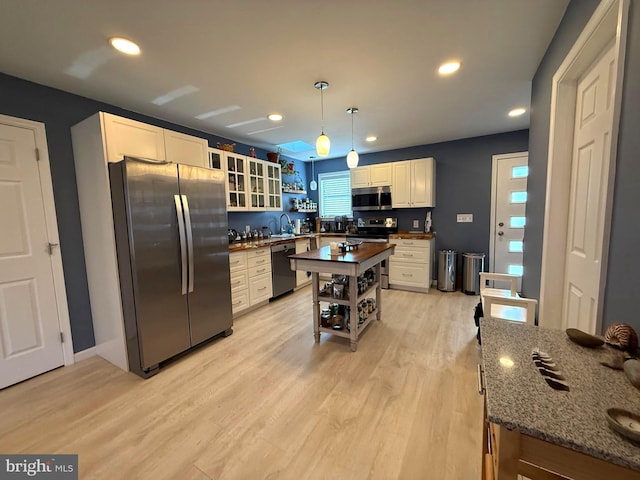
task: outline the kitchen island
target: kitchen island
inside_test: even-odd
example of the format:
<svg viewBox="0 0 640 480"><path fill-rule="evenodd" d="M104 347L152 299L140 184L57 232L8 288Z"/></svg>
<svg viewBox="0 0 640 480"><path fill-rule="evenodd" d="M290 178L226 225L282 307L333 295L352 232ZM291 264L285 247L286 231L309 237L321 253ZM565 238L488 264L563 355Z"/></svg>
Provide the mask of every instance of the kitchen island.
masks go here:
<svg viewBox="0 0 640 480"><path fill-rule="evenodd" d="M381 290L381 262L393 254L395 245L387 243L370 243L364 242L355 249L332 256L329 245L318 249L289 256L292 270L301 270L311 272L312 276L313 316L313 327L315 342L319 343L321 333L328 333L350 339L350 346L352 351L356 352L359 336L375 317L379 321L382 313ZM320 322L320 302L336 303L350 308L349 327L347 331L323 327ZM342 298L320 293L319 272L348 276L348 291ZM358 323L357 304L375 289L375 310L371 311L364 323ZM364 292L358 293L358 277L371 268L375 269L374 283L368 286Z"/></svg>
<svg viewBox="0 0 640 480"><path fill-rule="evenodd" d="M480 389L485 395L485 421L483 463L483 479L515 480L518 474L533 479L640 479L640 448L611 429L607 422L607 408L619 408L640 414L640 393L628 380L623 372L600 365L600 361L607 361L615 351L612 347L606 346L590 349L579 346L570 341L565 332L495 319L483 319L480 324L482 341L483 375L479 372ZM568 384L570 391L556 390L548 385L532 360L533 350L544 352L551 357Z"/></svg>

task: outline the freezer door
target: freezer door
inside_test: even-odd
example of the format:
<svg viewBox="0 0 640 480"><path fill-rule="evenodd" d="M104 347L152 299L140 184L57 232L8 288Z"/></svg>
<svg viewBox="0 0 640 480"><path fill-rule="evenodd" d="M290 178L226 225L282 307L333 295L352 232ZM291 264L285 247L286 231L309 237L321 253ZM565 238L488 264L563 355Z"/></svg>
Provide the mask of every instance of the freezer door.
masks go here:
<svg viewBox="0 0 640 480"><path fill-rule="evenodd" d="M190 347L187 295L182 293L182 272L185 267L181 258L184 245L180 243L179 222L183 222L175 196L179 194L177 168L176 164L154 164L128 159L126 163L126 191L130 244L135 308L142 367L148 369Z"/></svg>
<svg viewBox="0 0 640 480"><path fill-rule="evenodd" d="M189 265L188 301L191 331L191 344L195 345L218 334L231 329L232 321L227 224L226 201L224 186L225 175L219 171L183 165L179 165L180 192L185 210L185 223L190 230L187 234Z"/></svg>

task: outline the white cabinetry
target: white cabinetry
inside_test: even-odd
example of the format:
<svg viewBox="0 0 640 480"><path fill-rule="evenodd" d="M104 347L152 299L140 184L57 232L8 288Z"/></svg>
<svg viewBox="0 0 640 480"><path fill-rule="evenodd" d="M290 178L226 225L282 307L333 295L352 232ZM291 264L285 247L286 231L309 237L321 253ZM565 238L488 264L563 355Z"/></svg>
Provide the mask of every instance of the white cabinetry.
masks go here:
<svg viewBox="0 0 640 480"><path fill-rule="evenodd" d="M391 238L390 242L396 245L394 253L389 259L389 288L426 292L428 292L431 283L432 271L433 240L421 239L395 239Z"/></svg>
<svg viewBox="0 0 640 480"><path fill-rule="evenodd" d="M306 271L296 270L296 288L309 284L311 280L311 276ZM296 250L295 251L296 254L306 252L310 250L310 238L304 238L302 239L297 239L295 243Z"/></svg>
<svg viewBox="0 0 640 480"><path fill-rule="evenodd" d="M357 167L351 170L351 188L357 188L375 186L388 186L392 184L392 163L384 163L369 166Z"/></svg>
<svg viewBox="0 0 640 480"><path fill-rule="evenodd" d="M227 175L226 195L227 199L227 211L250 211L282 210L282 199L280 165L231 152L224 152L224 165Z"/></svg>
<svg viewBox="0 0 640 480"><path fill-rule="evenodd" d="M432 158L419 159L396 162L390 164L393 166L392 203L393 208L402 208L435 207L435 160Z"/></svg>
<svg viewBox="0 0 640 480"><path fill-rule="evenodd" d="M220 170L224 170L224 161L225 163L224 155L224 151L219 149L213 148L208 148L208 167L212 169Z"/></svg>
<svg viewBox="0 0 640 480"><path fill-rule="evenodd" d="M271 256L269 247L265 247L246 251L231 252L229 256L232 299L232 310L235 317L249 309L260 304L269 299L272 295Z"/></svg>
<svg viewBox="0 0 640 480"><path fill-rule="evenodd" d="M265 162L267 175L267 193L268 197L267 202L267 210L283 211L282 201L281 176L281 168L280 164L269 162Z"/></svg>
<svg viewBox="0 0 640 480"><path fill-rule="evenodd" d="M249 196L250 200L249 205L249 210L266 210L266 199L267 195L266 188L266 167L265 162L252 158L247 157L247 160L249 168Z"/></svg>
<svg viewBox="0 0 640 480"><path fill-rule="evenodd" d="M165 129L129 119L102 112L97 114L100 120L104 145L108 162L118 162L125 156L138 157L156 160L167 160L172 162L202 167L208 166L207 155L207 140Z"/></svg>
<svg viewBox="0 0 640 480"><path fill-rule="evenodd" d="M227 211L244 211L248 210L248 200L247 196L248 182L248 173L247 160L245 156L236 154L232 152L224 152L224 158L225 170L227 174L226 194L227 202Z"/></svg>

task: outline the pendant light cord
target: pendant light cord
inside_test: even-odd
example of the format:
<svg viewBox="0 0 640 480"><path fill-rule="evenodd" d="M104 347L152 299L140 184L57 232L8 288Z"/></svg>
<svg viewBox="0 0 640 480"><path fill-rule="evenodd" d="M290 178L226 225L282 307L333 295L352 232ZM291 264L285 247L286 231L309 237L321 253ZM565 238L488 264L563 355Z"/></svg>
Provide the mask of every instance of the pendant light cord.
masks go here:
<svg viewBox="0 0 640 480"><path fill-rule="evenodd" d="M354 128L354 116L355 112L352 111L351 115L352 123L352 133L351 137L352 143L352 150L354 150L353 144Z"/></svg>
<svg viewBox="0 0 640 480"><path fill-rule="evenodd" d="M321 93L321 132L324 133L324 117L323 98L323 91L324 89L321 85L320 89Z"/></svg>

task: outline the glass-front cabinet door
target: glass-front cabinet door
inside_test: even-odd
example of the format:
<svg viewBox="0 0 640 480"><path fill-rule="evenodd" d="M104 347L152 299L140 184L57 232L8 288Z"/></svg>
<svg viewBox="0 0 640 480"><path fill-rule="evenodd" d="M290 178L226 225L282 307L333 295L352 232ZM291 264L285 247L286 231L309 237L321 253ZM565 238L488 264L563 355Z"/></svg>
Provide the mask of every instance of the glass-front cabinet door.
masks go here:
<svg viewBox="0 0 640 480"><path fill-rule="evenodd" d="M266 210L266 205L265 166L263 161L255 159L248 158L249 172L250 198L250 210Z"/></svg>
<svg viewBox="0 0 640 480"><path fill-rule="evenodd" d="M223 170L224 166L224 151L219 149L209 147L208 150L208 162L209 160L208 168L220 170Z"/></svg>
<svg viewBox="0 0 640 480"><path fill-rule="evenodd" d="M226 188L227 196L227 211L239 211L248 210L247 187L247 159L245 156L236 154L231 152L225 152L225 165L227 173L227 184Z"/></svg>
<svg viewBox="0 0 640 480"><path fill-rule="evenodd" d="M281 168L279 164L269 162L266 164L267 174L268 199L267 206L267 210L275 210L282 211L282 200L281 177Z"/></svg>

